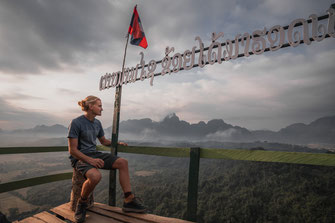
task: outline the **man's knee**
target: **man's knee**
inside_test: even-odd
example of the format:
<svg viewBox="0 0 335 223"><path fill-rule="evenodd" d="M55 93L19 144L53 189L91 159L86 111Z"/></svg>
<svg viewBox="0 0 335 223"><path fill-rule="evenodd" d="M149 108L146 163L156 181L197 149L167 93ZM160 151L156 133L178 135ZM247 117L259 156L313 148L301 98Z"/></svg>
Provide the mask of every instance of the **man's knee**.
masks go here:
<svg viewBox="0 0 335 223"><path fill-rule="evenodd" d="M113 167L114 168L120 169L127 168L128 168L128 161L126 159L122 158L119 158L114 162Z"/></svg>
<svg viewBox="0 0 335 223"><path fill-rule="evenodd" d="M86 178L90 181L95 184L98 184L100 181L102 177L100 172L97 169L93 168L89 170L88 170L85 175L86 175Z"/></svg>

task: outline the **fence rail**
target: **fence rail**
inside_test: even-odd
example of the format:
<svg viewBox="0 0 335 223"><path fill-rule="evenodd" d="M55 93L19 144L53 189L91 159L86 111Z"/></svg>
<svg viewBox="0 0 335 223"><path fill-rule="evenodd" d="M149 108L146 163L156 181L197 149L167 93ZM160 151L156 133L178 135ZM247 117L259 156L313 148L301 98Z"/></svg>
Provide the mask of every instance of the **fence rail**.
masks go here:
<svg viewBox="0 0 335 223"><path fill-rule="evenodd" d="M0 184L0 193L2 193L20 189L33 186L49 183L59 181L70 179L72 178L72 172L66 172L68 173L63 173L51 175L44 176L32 178L16 181Z"/></svg>
<svg viewBox="0 0 335 223"><path fill-rule="evenodd" d="M297 164L317 165L324 166L335 166L335 154L319 153L293 152L272 151L260 150L236 149L222 149L200 148L200 158L219 159L266 162L277 162ZM147 155L151 155L173 157L190 157L190 148L159 147L133 146L118 146L118 152ZM6 147L0 148L0 155L10 154L27 153L61 152L68 151L68 146L59 146L57 147ZM110 152L110 147L98 146L98 150Z"/></svg>
<svg viewBox="0 0 335 223"><path fill-rule="evenodd" d="M260 150L234 149L220 149L198 148L182 148L160 147L126 146L119 146L118 149L119 152L136 154L175 157L181 157L190 158L188 195L187 214L187 220L196 221L197 201L198 182L200 158L236 160L246 161L269 162L275 162L327 166L335 166L335 154L329 154L297 152L266 151ZM0 193L2 193L24 188L47 183L71 179L72 177L72 172L68 172L58 174L43 176L0 184ZM24 153L63 152L68 150L68 146L62 146L58 147L10 147L0 148L0 155ZM110 147L98 146L98 150L110 152Z"/></svg>

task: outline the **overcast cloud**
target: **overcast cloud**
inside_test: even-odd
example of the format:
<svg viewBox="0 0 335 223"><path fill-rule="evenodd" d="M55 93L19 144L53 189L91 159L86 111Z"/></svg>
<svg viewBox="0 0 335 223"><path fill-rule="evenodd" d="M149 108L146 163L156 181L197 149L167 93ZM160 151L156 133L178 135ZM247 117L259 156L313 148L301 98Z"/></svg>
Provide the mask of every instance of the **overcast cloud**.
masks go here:
<svg viewBox="0 0 335 223"><path fill-rule="evenodd" d="M72 0L0 0L0 128L4 129L29 128L39 124L62 124L67 126L71 119L82 113L76 102L91 94L103 98L104 112L101 118L105 127L112 125L114 89L99 91L98 84L100 76L106 73L120 70L121 66L126 34L134 5L138 3L138 9L149 45L146 50L132 45L128 46L126 66L135 66L140 60L139 52L144 51L146 61L153 59L159 60L163 58L166 45L175 47L175 52L182 52L197 45L194 37L199 35L208 47L212 32L225 32L225 38L233 39L237 33L252 32L257 29L270 28L274 25L286 25L298 18L307 18L311 14L324 15L333 1L329 0L316 1L310 0L263 0L241 1L216 0L210 1L192 0L176 1L161 1L147 0L143 1L85 0L78 1ZM335 65L333 61L335 54L334 38L328 38L319 43L313 42L310 46L300 45L295 48L287 48L250 57L180 72L175 74L155 78L153 87L150 87L148 80L128 85L123 88L121 119L151 118L157 122L173 111L181 118L192 123L202 120L206 121L216 118L220 118L233 125L238 125L251 129L268 129L277 130L295 122L309 123L319 117L335 115L334 71Z"/></svg>

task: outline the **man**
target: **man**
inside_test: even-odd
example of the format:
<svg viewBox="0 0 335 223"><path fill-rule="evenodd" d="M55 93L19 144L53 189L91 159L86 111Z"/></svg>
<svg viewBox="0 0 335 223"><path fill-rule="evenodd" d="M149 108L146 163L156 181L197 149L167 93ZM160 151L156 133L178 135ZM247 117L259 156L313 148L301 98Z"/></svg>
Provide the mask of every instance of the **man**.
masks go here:
<svg viewBox="0 0 335 223"><path fill-rule="evenodd" d="M96 139L98 138L101 144L107 146L111 146L111 141L105 138L102 126L99 120L95 119L96 116L101 116L102 108L102 103L100 99L94 96L88 96L83 100L78 102L85 114L74 119L72 121L69 127L68 138L69 152L72 166L82 173L86 180L83 184L80 198L75 211L75 218L76 222L85 222L86 208L88 207L87 200L89 195L94 189L101 179L101 174L98 169L119 169L119 179L121 187L124 193L124 198L123 211L130 212L144 213L146 210L144 206L138 200L131 191L131 188L127 160L107 153L103 153L96 150ZM127 145L124 143L118 143L121 145Z"/></svg>

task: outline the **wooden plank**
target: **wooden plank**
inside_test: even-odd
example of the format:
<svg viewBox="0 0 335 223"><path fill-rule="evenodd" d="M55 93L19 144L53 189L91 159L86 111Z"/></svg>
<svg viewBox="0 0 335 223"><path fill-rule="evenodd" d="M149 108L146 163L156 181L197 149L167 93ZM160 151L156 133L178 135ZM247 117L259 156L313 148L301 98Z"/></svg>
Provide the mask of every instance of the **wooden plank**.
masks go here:
<svg viewBox="0 0 335 223"><path fill-rule="evenodd" d="M74 222L75 221L74 216L74 214L72 210L71 212L70 205L69 203L66 203L64 204L51 209L50 211L54 212L54 213L59 215L65 218L66 219L67 219Z"/></svg>
<svg viewBox="0 0 335 223"><path fill-rule="evenodd" d="M122 213L122 214L117 212L106 210L99 207L93 207L88 210L91 212L97 213L99 214L110 217L111 218L119 220L122 222L140 223L148 223L148 221L143 220L135 218L132 217L127 215L126 213Z"/></svg>
<svg viewBox="0 0 335 223"><path fill-rule="evenodd" d="M86 218L85 223L124 223L124 221L120 221L116 219L106 216L100 215L96 213L92 212L89 210L88 210ZM130 222L128 223L133 223L131 222Z"/></svg>
<svg viewBox="0 0 335 223"><path fill-rule="evenodd" d="M121 214L125 214L134 218L144 220L148 222L155 223L191 223L190 221L182 220L181 219L164 217L151 214L147 214L131 213L127 213L123 212L121 208L117 207L114 207L99 203L95 202L94 205L94 206L102 209L112 211Z"/></svg>
<svg viewBox="0 0 335 223"><path fill-rule="evenodd" d="M100 223L118 223L123 222L108 217L99 215L88 210L87 210L85 223L95 223L99 222ZM74 222L75 221L74 217L74 213L70 208L70 204L68 203L61 205L50 210L53 212L69 220Z"/></svg>
<svg viewBox="0 0 335 223"><path fill-rule="evenodd" d="M46 223L46 222L37 218L33 217L29 217L24 219L20 221L18 222L20 223Z"/></svg>
<svg viewBox="0 0 335 223"><path fill-rule="evenodd" d="M56 216L49 213L45 211L43 212L42 212L33 216L34 217L44 221L48 223L64 223L66 222L60 219Z"/></svg>
<svg viewBox="0 0 335 223"><path fill-rule="evenodd" d="M87 215L85 223L98 223L96 222L103 223L124 223L127 221L120 221L116 219L106 216L101 215L90 211L89 209L88 211L88 217ZM128 223L132 223L131 221Z"/></svg>

